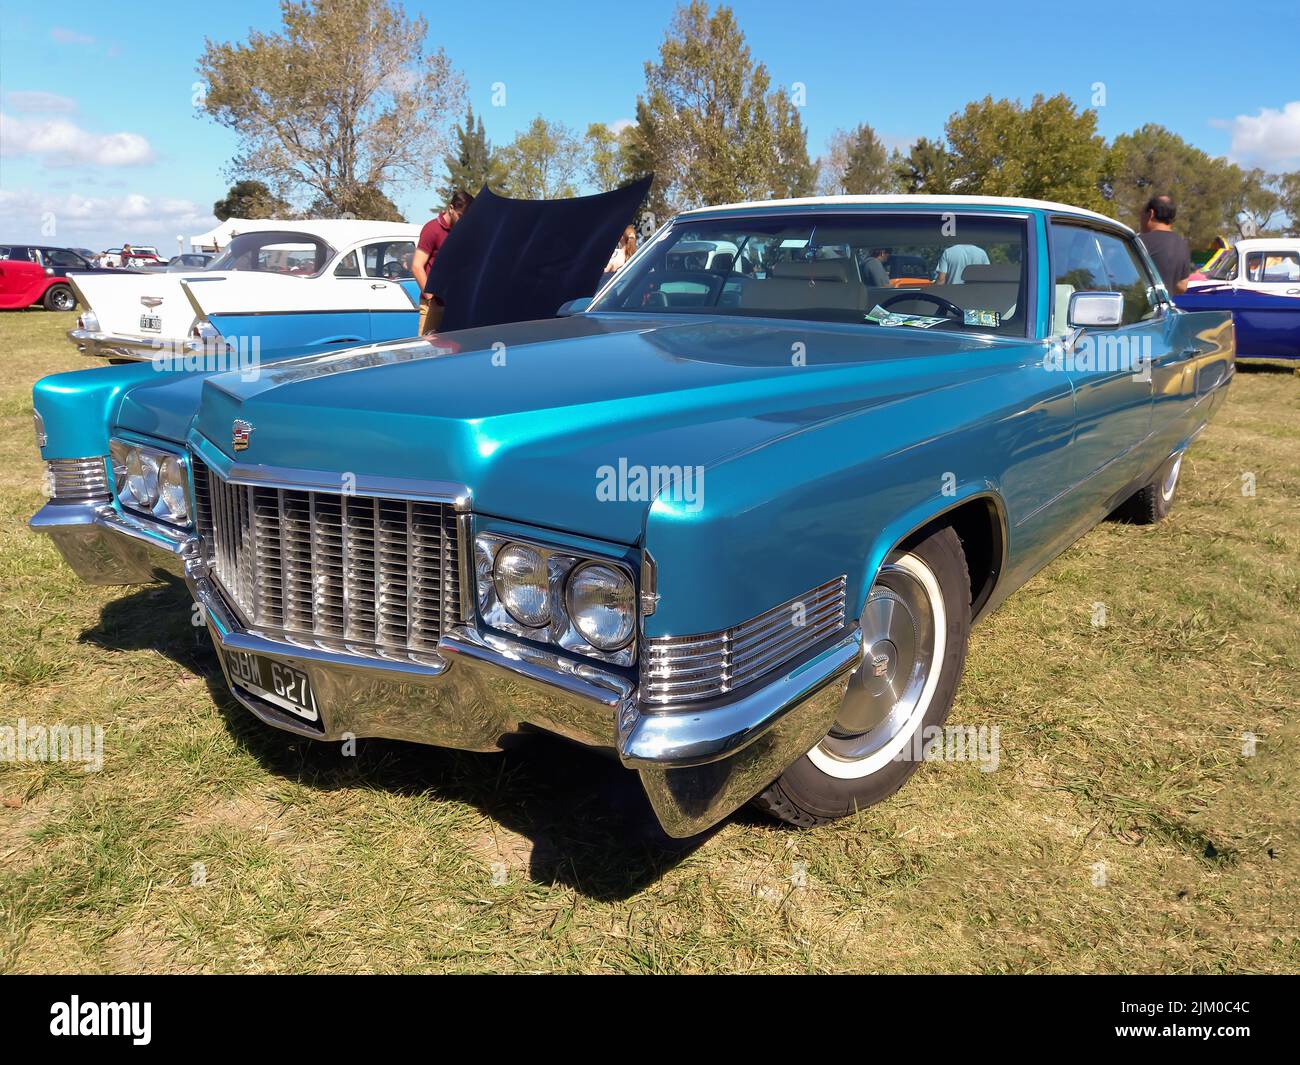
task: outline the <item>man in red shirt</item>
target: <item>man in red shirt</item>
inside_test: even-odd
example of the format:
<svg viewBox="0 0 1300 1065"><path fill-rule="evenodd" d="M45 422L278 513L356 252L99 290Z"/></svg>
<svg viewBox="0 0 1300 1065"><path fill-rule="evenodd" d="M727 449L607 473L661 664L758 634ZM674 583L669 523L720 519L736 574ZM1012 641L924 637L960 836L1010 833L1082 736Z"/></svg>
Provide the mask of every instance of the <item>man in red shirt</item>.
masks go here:
<svg viewBox="0 0 1300 1065"><path fill-rule="evenodd" d="M443 302L424 291L428 277L429 269L451 229L473 202L474 196L462 190L455 190L448 205L422 228L412 263L412 272L422 291L419 312L419 335L436 332L443 316Z"/></svg>

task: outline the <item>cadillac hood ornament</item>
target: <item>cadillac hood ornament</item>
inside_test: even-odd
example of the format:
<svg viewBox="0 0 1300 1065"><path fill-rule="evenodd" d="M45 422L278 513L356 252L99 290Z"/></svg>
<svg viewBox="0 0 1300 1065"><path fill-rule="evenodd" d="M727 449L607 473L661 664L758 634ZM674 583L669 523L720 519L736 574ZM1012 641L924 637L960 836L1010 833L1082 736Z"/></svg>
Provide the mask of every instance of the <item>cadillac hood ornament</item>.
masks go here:
<svg viewBox="0 0 1300 1065"><path fill-rule="evenodd" d="M232 433L231 438L233 450L237 452L247 449L250 437L255 427L250 423L241 419L234 419L232 426Z"/></svg>

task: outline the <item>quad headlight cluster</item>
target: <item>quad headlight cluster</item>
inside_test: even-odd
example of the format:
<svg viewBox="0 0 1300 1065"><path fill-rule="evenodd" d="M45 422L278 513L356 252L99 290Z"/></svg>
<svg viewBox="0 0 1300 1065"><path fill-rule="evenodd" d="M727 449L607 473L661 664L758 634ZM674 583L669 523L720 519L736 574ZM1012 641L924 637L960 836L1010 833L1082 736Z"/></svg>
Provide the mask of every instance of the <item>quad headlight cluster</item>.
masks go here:
<svg viewBox="0 0 1300 1065"><path fill-rule="evenodd" d="M190 521L188 502L186 468L181 455L123 440L112 440L109 445L116 494L123 507L172 524L184 524Z"/></svg>
<svg viewBox="0 0 1300 1065"><path fill-rule="evenodd" d="M638 603L631 571L616 561L586 556L485 532L475 537L475 558L478 607L487 626L555 645L574 652L621 665L632 665Z"/></svg>

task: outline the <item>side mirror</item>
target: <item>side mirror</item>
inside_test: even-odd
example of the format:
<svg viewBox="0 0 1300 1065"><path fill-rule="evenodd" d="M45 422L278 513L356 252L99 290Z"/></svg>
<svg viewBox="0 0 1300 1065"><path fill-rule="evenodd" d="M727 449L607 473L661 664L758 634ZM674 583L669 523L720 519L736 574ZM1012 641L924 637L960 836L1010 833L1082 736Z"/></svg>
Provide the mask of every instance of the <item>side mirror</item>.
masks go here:
<svg viewBox="0 0 1300 1065"><path fill-rule="evenodd" d="M1085 328L1092 327L1107 328L1120 325L1123 318L1123 295L1118 292L1085 291L1073 293L1070 298L1068 310L1068 325L1072 328Z"/></svg>
<svg viewBox="0 0 1300 1065"><path fill-rule="evenodd" d="M568 317L586 311L593 301L593 297L583 297L570 300L561 305L556 312L556 317Z"/></svg>

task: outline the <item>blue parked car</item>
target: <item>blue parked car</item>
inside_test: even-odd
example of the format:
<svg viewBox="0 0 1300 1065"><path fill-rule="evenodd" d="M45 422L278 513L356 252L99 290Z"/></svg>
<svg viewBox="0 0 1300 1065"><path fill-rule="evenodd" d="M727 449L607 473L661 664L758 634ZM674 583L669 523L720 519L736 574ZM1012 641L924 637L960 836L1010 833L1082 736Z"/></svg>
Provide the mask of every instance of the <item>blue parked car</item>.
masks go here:
<svg viewBox="0 0 1300 1065"><path fill-rule="evenodd" d="M252 381L230 372L178 383L122 366L40 381L34 406L55 495L33 520L88 582L145 582L159 566L181 573L203 612L233 695L260 720L303 737L379 736L472 750L497 750L508 736L540 729L613 754L640 778L664 830L678 837L702 832L748 801L798 826L816 825L892 795L916 767L916 737L945 721L961 676L969 629L1055 556L1108 514L1154 523L1170 512L1184 454L1223 400L1234 369L1230 315L1174 308L1129 228L1064 204L992 198L862 197L746 204L690 211L664 226L593 298L570 301L559 319L496 324L274 363ZM868 258L906 255L909 276L873 286Z"/></svg>

